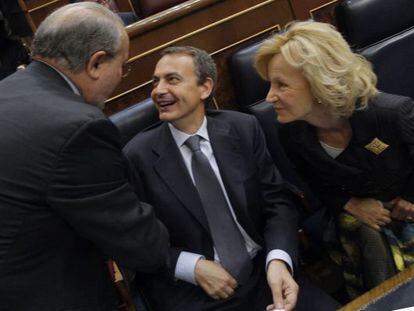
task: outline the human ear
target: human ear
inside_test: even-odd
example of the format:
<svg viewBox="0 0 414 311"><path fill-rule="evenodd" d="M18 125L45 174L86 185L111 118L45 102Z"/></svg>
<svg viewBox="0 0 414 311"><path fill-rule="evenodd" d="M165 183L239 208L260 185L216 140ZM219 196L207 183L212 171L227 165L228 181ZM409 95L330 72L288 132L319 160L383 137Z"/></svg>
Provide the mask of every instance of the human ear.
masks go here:
<svg viewBox="0 0 414 311"><path fill-rule="evenodd" d="M214 83L212 79L210 78L206 78L206 80L200 85L201 89L201 99L204 100L208 98L212 92L214 87Z"/></svg>
<svg viewBox="0 0 414 311"><path fill-rule="evenodd" d="M108 56L107 52L103 51L98 51L93 54L92 55L87 63L85 68L86 72L92 79L96 80L100 78L102 68L102 64L106 61Z"/></svg>

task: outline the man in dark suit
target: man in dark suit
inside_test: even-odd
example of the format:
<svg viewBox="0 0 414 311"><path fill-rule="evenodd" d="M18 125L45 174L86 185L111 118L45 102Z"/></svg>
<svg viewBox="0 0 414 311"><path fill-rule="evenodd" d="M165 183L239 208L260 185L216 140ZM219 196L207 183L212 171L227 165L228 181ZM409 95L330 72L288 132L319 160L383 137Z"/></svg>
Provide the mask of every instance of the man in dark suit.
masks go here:
<svg viewBox="0 0 414 311"><path fill-rule="evenodd" d="M34 62L25 70L17 72L0 83L0 310L20 311L37 310L118 310L115 288L108 272L107 259L112 258L122 265L137 271L150 271L167 266L168 236L166 229L155 217L152 207L140 202L124 176L123 160L116 128L96 106L101 106L121 79L123 65L128 59L129 41L121 20L110 11L98 4L84 2L66 6L54 12L40 26L33 40Z"/></svg>
<svg viewBox="0 0 414 311"><path fill-rule="evenodd" d="M217 74L214 62L206 52L190 47L173 47L165 50L155 69L152 96L163 122L139 134L125 147L124 151L130 166L131 179L138 193L143 196L143 200L152 203L158 216L165 223L171 233L171 245L170 250L171 268L169 272L137 277L147 297L155 310L265 310L266 306L272 304L269 308L292 310L296 303L298 287L292 276L297 256L297 234L296 211L282 185L282 180L267 151L263 134L256 119L252 116L233 111L205 111L205 103L212 98ZM221 210L212 219L205 202L213 197L224 195L227 204L222 210L231 211L231 219L225 227L236 225L243 242L244 253L248 253L248 263L243 266L244 277L232 272L234 262L241 256L234 254L229 261L221 251L219 238L214 235L214 222L219 221ZM198 137L201 149L216 177L222 193L204 198L194 163L196 154L187 143L188 137ZM230 235L221 234L221 238L229 239Z"/></svg>

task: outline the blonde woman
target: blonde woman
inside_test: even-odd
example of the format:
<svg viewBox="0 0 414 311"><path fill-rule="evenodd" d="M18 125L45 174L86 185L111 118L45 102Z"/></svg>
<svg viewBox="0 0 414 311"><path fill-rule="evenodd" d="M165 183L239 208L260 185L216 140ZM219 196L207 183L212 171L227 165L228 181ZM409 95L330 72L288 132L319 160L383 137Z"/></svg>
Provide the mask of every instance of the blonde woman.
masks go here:
<svg viewBox="0 0 414 311"><path fill-rule="evenodd" d="M414 143L414 103L410 98L382 93L376 89L376 77L368 61L353 52L338 31L332 25L316 22L295 22L288 25L283 33L277 34L262 44L256 56L256 67L260 75L271 83L266 100L273 104L278 116L278 121L283 124L280 135L287 153L315 194L330 211L335 221L340 243L341 257L334 257L342 267L349 295L353 297L376 285L412 263L414 232L411 222L414 216L414 175L413 171Z"/></svg>

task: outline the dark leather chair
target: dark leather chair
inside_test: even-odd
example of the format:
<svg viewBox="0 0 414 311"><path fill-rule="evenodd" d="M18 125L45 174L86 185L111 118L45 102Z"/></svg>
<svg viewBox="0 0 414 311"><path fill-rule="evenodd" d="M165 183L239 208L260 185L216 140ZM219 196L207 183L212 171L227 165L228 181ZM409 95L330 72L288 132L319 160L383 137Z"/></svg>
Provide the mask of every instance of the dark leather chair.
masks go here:
<svg viewBox="0 0 414 311"><path fill-rule="evenodd" d="M121 111L110 116L109 118L118 128L120 132L122 147L138 133L149 126L159 121L158 113L154 104L151 98L146 99Z"/></svg>
<svg viewBox="0 0 414 311"><path fill-rule="evenodd" d="M236 101L241 110L249 111L248 107L253 104L264 100L269 89L269 83L260 77L253 65L254 55L263 41L261 40L238 50L229 59L229 68L235 92Z"/></svg>
<svg viewBox="0 0 414 311"><path fill-rule="evenodd" d="M353 49L366 57L373 65L374 70L378 77L378 88L383 91L408 96L414 99L414 0L394 0L390 1L378 0L347 0L340 2L336 8L336 14L338 29L344 36Z"/></svg>

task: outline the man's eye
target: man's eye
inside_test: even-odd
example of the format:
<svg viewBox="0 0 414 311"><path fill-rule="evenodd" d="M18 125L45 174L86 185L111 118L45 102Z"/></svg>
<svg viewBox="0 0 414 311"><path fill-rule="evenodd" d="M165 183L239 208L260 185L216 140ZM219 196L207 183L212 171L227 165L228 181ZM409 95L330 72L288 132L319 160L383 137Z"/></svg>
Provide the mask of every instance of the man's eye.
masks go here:
<svg viewBox="0 0 414 311"><path fill-rule="evenodd" d="M281 82L280 84L279 82L279 87L283 88L287 87L287 84Z"/></svg>
<svg viewBox="0 0 414 311"><path fill-rule="evenodd" d="M167 80L171 83L177 83L179 81L178 77L171 77Z"/></svg>

